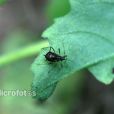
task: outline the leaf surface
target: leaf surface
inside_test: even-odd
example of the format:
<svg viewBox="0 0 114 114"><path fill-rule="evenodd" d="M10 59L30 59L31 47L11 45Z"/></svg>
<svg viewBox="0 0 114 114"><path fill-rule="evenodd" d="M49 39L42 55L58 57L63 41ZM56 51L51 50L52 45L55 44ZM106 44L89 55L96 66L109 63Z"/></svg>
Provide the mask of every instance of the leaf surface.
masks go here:
<svg viewBox="0 0 114 114"><path fill-rule="evenodd" d="M58 48L60 48L62 57L64 54L64 50L68 59L63 62L62 63L62 68L60 62L56 63L50 64L46 61L44 56L49 50L49 48L45 49L45 51L42 51L38 58L35 61L32 67L33 71L35 75L33 83L33 87L36 87L35 91L37 91L37 98L40 99L42 95L41 94L45 91L52 93L56 85L59 81L73 73L82 69L85 68L89 69L98 80L106 84L107 84L111 83L114 77L112 70L114 66L114 1L93 0L84 0L86 1L80 0L72 0L70 1L71 5L71 10L66 16L56 19L54 24L43 33L43 38L48 38L50 46L52 46L55 50L57 54L58 52ZM51 94L46 94L44 98L48 98Z"/></svg>

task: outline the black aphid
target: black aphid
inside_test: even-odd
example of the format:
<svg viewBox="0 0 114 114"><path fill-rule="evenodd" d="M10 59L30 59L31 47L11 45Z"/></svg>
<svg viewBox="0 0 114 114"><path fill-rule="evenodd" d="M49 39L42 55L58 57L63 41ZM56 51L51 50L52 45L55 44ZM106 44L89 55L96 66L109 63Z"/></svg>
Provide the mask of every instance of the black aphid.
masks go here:
<svg viewBox="0 0 114 114"><path fill-rule="evenodd" d="M47 61L52 62L50 63L58 62L66 60L67 56L66 54L65 56L65 51L63 56L60 55L60 48L58 49L59 53L59 54L56 53L53 47L50 47L49 53L48 51L46 54L47 55L44 55ZM53 49L53 53L52 51Z"/></svg>

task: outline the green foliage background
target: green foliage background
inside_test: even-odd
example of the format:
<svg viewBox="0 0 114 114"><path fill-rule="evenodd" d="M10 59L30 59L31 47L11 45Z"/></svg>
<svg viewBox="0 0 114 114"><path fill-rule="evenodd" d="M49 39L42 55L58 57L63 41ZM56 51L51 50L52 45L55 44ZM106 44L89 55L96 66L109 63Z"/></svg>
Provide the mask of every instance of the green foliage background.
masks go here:
<svg viewBox="0 0 114 114"><path fill-rule="evenodd" d="M36 114L34 113L43 114L63 114L68 112L74 103L74 101L78 104L81 100L81 91L84 85L85 77L89 75L88 70L100 81L106 84L113 82L114 74L112 74L112 70L114 66L113 61L114 52L113 39L113 31L114 15L113 0L85 0L85 2L82 0L70 0L70 4L68 0L52 0L47 7L45 12L48 18L48 24L52 24L53 18L60 17L54 20L54 24L50 27L43 33L43 37L48 38L49 45L46 39L42 40L37 40L35 41L29 37L37 37L27 31L21 30L14 31L7 36L4 41L1 45L2 47L0 61L1 89L11 89L9 90L19 89L24 90L22 89L31 90L31 83L33 88L37 93L36 99L32 99L31 97L1 97L0 112L2 114L8 114L19 113L26 114L24 113ZM50 45L54 47L55 50L58 51L58 47L61 48L61 54L64 55L64 48L65 46L65 51L68 56L68 60L63 63L64 68L61 68L59 62L56 66L52 65L48 65L43 56L49 49L47 48L44 52L40 51L42 47L46 47ZM53 92L53 95L49 98L45 104L40 105L37 99L44 100L48 98ZM35 75L33 81L33 75L30 69L31 64L36 57L36 59L32 66L32 69ZM0 0L0 4L2 4L4 0ZM54 90L57 83L58 83L55 92ZM48 75L48 71L52 70ZM39 65L37 64L46 64L44 65ZM35 56L38 55L38 58ZM63 78L68 77L65 79Z"/></svg>

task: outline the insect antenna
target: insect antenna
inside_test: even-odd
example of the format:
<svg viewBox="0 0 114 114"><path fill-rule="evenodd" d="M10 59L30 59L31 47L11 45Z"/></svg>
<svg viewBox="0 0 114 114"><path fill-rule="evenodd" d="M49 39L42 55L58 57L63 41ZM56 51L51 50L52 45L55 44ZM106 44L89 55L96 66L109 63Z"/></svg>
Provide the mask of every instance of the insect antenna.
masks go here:
<svg viewBox="0 0 114 114"><path fill-rule="evenodd" d="M64 55L66 55L64 43L62 41L64 51Z"/></svg>
<svg viewBox="0 0 114 114"><path fill-rule="evenodd" d="M65 47L63 42L62 41L64 52L64 56L68 57L67 56L65 51ZM67 61L68 61L74 64L74 61L71 60L67 58L66 57Z"/></svg>

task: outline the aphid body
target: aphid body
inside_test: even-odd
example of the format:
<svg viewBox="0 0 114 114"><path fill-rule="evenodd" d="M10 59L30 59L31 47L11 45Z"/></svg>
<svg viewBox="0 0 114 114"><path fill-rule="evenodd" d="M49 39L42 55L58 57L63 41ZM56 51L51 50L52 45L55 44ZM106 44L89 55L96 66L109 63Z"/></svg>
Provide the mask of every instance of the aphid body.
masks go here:
<svg viewBox="0 0 114 114"><path fill-rule="evenodd" d="M52 62L59 62L65 60L66 60L67 55L61 56L60 53L60 48L59 50L59 54L55 53L55 51L51 46L49 52L46 53L46 55L44 55L47 61ZM54 52L51 51L52 48Z"/></svg>

